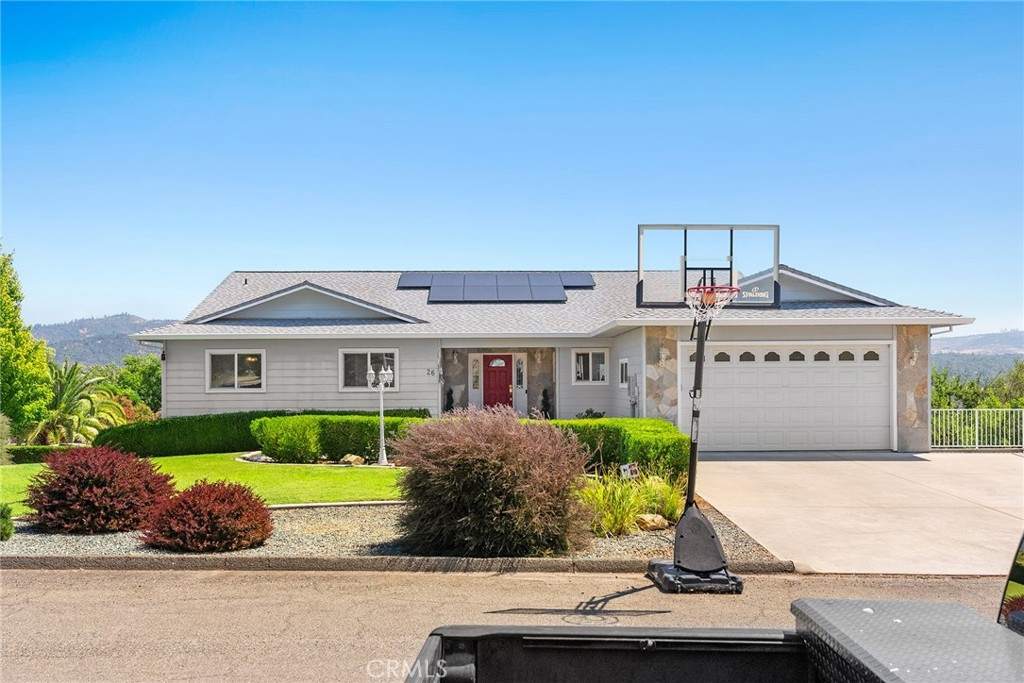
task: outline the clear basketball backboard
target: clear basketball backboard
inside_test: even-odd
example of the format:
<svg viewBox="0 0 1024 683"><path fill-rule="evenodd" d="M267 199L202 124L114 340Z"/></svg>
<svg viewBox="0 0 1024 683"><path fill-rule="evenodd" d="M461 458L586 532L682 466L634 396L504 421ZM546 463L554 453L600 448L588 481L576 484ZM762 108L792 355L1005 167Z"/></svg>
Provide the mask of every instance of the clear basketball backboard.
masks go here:
<svg viewBox="0 0 1024 683"><path fill-rule="evenodd" d="M637 305L643 307L684 307L686 288L701 285L731 285L741 289L736 298L729 306L774 306L778 305L779 225L667 225L638 225L638 270Z"/></svg>

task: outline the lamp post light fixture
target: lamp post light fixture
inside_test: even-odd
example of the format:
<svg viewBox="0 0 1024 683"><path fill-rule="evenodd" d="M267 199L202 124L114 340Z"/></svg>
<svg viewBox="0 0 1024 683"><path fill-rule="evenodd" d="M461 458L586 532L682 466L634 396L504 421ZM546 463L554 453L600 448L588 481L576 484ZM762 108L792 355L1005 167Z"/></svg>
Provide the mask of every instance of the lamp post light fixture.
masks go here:
<svg viewBox="0 0 1024 683"><path fill-rule="evenodd" d="M394 377L394 373L391 367L382 364L380 370L375 373L371 365L366 374L367 384L368 388L377 388L379 396L379 441L378 466L388 466L385 444L384 401L384 391L387 386L393 385Z"/></svg>

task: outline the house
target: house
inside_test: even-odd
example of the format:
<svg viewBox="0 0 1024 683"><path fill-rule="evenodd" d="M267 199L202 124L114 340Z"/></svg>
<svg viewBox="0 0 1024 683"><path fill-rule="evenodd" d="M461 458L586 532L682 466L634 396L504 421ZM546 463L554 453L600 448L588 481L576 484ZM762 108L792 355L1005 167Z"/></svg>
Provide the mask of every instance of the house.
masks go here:
<svg viewBox="0 0 1024 683"><path fill-rule="evenodd" d="M552 415L569 418L589 408L613 416L663 417L688 432L693 361L692 316L687 308L638 305L636 270L591 272L233 272L181 322L137 334L135 339L163 344L163 412L167 416L261 409L375 409L378 391L367 386L367 368L393 367L396 381L385 392L385 407L426 407L436 416L449 406L510 404L523 415L546 406ZM701 443L706 450L888 449L913 452L929 450L929 338L933 328L969 324L970 318L896 303L784 265L777 266L778 300L773 307L727 307L712 325L706 356Z"/></svg>

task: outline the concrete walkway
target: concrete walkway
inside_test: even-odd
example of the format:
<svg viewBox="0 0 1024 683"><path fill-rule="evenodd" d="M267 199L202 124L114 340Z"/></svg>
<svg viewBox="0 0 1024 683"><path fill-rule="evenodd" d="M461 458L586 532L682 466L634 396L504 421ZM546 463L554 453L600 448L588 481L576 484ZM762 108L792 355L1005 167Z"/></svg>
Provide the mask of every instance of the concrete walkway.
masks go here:
<svg viewBox="0 0 1024 683"><path fill-rule="evenodd" d="M849 573L976 575L1005 575L1024 528L1024 457L1021 453L957 452L910 454L886 452L827 452L794 453L702 453L696 491L778 557L794 561L798 571Z"/></svg>

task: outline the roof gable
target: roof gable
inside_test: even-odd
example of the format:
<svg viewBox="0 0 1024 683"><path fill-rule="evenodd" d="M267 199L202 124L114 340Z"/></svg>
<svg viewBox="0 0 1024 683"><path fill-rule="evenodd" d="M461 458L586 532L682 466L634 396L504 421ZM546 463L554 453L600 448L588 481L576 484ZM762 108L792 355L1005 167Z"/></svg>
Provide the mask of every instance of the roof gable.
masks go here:
<svg viewBox="0 0 1024 683"><path fill-rule="evenodd" d="M217 320L386 320L414 323L421 321L414 317L305 281L298 284L261 296L254 298L189 321L193 323L205 323Z"/></svg>
<svg viewBox="0 0 1024 683"><path fill-rule="evenodd" d="M836 303L865 303L877 306L894 306L894 302L840 284L785 265L779 264L779 288L782 303L817 303L821 302ZM741 282L745 285L762 280L769 280L770 271L762 271L742 279Z"/></svg>

